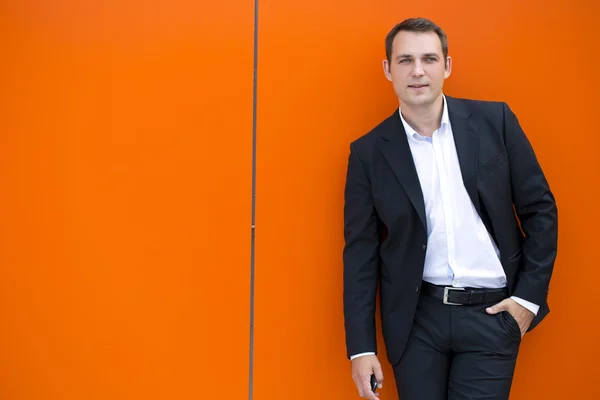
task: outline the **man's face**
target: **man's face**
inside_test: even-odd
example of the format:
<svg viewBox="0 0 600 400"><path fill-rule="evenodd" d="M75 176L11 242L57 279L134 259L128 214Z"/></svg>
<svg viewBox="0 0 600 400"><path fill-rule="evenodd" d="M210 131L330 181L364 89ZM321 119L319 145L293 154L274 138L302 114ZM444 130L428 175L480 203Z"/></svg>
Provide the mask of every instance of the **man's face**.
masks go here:
<svg viewBox="0 0 600 400"><path fill-rule="evenodd" d="M451 61L450 57L444 62L440 38L433 32L420 33L401 31L396 36L393 43L390 63L385 59L383 64L386 77L393 83L394 91L402 103L411 106L428 106L441 96L444 81L451 73Z"/></svg>

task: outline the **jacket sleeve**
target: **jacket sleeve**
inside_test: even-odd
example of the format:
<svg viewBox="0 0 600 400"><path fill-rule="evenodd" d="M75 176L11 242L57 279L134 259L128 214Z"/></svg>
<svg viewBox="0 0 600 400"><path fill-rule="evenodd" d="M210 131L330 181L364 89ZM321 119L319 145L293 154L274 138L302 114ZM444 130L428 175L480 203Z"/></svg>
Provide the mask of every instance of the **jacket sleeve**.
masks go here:
<svg viewBox="0 0 600 400"><path fill-rule="evenodd" d="M522 266L515 286L514 295L538 305L545 304L547 300L549 286L557 253L558 229L558 216L556 203L552 192L532 148L521 127L516 116L505 102L503 103L504 125L504 135L509 163L513 203L525 237L522 248Z"/></svg>
<svg viewBox="0 0 600 400"><path fill-rule="evenodd" d="M377 353L375 314L379 264L379 226L378 219L374 205L370 183L365 167L361 160L355 144L351 144L348 160L347 172L344 195L344 231L345 245L343 251L343 296L347 354L348 358L356 354L367 352Z"/></svg>

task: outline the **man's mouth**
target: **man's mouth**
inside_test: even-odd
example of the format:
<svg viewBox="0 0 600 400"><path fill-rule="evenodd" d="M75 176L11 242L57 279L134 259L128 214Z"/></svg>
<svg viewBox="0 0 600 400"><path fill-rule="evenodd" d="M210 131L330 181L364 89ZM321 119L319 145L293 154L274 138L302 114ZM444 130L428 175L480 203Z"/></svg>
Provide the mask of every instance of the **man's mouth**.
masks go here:
<svg viewBox="0 0 600 400"><path fill-rule="evenodd" d="M413 85L409 85L410 88L420 88L428 86L429 85L423 84L415 84Z"/></svg>

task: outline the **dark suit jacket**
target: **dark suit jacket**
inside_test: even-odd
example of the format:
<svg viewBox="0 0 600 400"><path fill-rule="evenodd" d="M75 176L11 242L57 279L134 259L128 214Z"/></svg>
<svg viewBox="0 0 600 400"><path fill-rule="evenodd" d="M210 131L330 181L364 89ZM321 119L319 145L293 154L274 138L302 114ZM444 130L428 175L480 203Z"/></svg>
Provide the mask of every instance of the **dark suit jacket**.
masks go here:
<svg viewBox="0 0 600 400"><path fill-rule="evenodd" d="M376 292L379 283L382 328L388 359L393 364L399 361L407 341L420 291L427 243L426 217L423 197L404 128L397 110L369 132L351 143L346 177L344 215L344 310L347 356L372 350L377 353L375 321ZM557 250L557 209L554 197L530 144L513 113L506 103L459 99L446 96L449 114L465 187L481 218L500 250L502 266L506 274L509 293L541 306L530 328L534 328L548 313L547 294Z"/></svg>

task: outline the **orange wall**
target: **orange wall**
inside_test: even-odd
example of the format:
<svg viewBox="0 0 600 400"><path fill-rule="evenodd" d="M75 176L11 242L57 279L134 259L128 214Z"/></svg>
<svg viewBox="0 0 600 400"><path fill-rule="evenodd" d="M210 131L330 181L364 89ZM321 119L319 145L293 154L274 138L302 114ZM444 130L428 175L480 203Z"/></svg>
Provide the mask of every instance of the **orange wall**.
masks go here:
<svg viewBox="0 0 600 400"><path fill-rule="evenodd" d="M234 11L229 4L216 2L128 1L7 1L2 1L2 39L1 176L0 301L1 306L0 353L0 396L3 400L96 399L209 399L226 393L233 399L246 398L248 390L248 338L252 122L253 4L238 0ZM234 53L236 62L226 62Z"/></svg>
<svg viewBox="0 0 600 400"><path fill-rule="evenodd" d="M247 399L249 389L251 264L254 2L238 0L226 3L185 0L76 1L6 0L1 3L0 128L0 398L8 400L69 399ZM445 89L452 96L508 101L532 141L557 198L560 212L560 251L550 295L552 313L539 328L525 336L511 399L592 399L600 396L596 378L600 319L594 311L600 276L595 253L600 212L595 206L600 167L595 117L600 104L598 2L553 0L484 2L478 0L413 2L348 0L340 7L333 2L260 0L258 10L258 60L255 283L255 317L252 390L254 399L358 398L345 357L341 295L342 195L349 142L388 115L398 103L381 70L384 36L394 23L411 16L427 16L442 25L448 34L455 67ZM381 353L386 380L381 398L396 399L392 372Z"/></svg>

